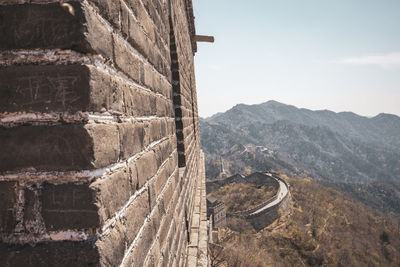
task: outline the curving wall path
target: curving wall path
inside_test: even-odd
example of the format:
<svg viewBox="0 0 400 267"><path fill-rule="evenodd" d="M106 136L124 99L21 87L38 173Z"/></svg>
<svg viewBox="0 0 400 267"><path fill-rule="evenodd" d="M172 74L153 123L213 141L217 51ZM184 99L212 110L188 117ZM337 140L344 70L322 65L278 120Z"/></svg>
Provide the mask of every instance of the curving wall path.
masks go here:
<svg viewBox="0 0 400 267"><path fill-rule="evenodd" d="M239 174L223 179L207 182L207 192L213 191L217 188L233 182L248 183L262 185L268 183L276 188L276 194L262 203L250 209L233 213L228 213L227 216L235 216L244 217L247 221L251 223L254 228L259 231L269 225L280 216L279 210L285 210L288 208L290 199L290 193L289 186L286 181L285 181L273 173L261 173L257 172L245 177Z"/></svg>
<svg viewBox="0 0 400 267"><path fill-rule="evenodd" d="M274 175L270 173L266 173L266 175L271 177L276 180L279 184L279 188L277 194L272 198L268 201L264 203L264 205L256 210L252 210L249 214L246 215L246 219L252 224L256 231L259 231L269 225L274 221L279 218L280 214L279 215L279 210L285 210L288 208L290 199L290 193L289 186L286 181L285 181L279 177Z"/></svg>
<svg viewBox="0 0 400 267"><path fill-rule="evenodd" d="M262 203L251 209L234 213L228 214L231 216L238 216L245 217L246 220L249 221L256 230L259 231L269 225L274 221L280 216L279 209L286 210L288 206L290 198L290 194L289 185L284 180L277 176L271 173L263 173L263 175L267 176L275 180L277 189L278 188L277 192L274 196Z"/></svg>
<svg viewBox="0 0 400 267"><path fill-rule="evenodd" d="M256 216L261 213L262 213L271 208L275 206L280 204L286 197L289 193L289 188L286 182L281 179L278 177L273 177L272 174L266 174L276 180L279 184L279 188L277 193L273 198L273 200L268 203L265 203L264 205L248 215L251 216Z"/></svg>

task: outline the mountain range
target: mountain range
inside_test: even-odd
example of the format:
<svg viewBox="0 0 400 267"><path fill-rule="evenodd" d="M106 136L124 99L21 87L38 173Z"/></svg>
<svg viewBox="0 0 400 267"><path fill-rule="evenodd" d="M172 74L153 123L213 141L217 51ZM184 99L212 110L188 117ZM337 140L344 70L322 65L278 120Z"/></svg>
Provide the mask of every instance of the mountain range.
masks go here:
<svg viewBox="0 0 400 267"><path fill-rule="evenodd" d="M372 118L361 116L351 112L343 112L337 113L326 110L314 111L280 103L275 101L269 101L261 104L253 105L238 104L224 113L219 113L211 117L200 120L200 128L202 147L206 155L206 170L208 178L216 178L237 173L247 174L252 171L278 170L290 175L310 177L343 188L343 182L348 191L360 194L360 190L378 191L392 189L395 198L400 199L400 116L382 113ZM394 204L400 213L400 201ZM375 203L383 203L379 200Z"/></svg>

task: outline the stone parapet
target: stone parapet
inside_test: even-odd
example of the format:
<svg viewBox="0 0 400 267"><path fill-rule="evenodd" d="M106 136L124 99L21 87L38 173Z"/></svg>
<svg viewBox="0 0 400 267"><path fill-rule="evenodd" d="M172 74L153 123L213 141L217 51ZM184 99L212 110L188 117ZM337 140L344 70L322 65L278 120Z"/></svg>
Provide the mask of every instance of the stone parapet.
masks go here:
<svg viewBox="0 0 400 267"><path fill-rule="evenodd" d="M0 41L0 226L0 261L7 266L157 266L185 266L189 264L194 235L198 234L197 261L206 264L207 225L201 212L205 204L204 156L200 153L197 102L194 73L193 16L187 14L192 8L190 0L153 1L137 0L0 0L0 31L3 37Z"/></svg>

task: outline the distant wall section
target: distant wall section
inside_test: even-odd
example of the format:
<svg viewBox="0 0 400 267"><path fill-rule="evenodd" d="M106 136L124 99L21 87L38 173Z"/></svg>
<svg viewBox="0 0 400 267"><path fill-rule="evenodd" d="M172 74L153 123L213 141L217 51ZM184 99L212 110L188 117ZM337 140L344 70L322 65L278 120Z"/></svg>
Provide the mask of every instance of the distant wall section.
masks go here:
<svg viewBox="0 0 400 267"><path fill-rule="evenodd" d="M280 188L275 196L258 208L262 210L261 212L256 212L253 210L245 215L246 220L250 222L256 231L259 231L271 224L281 216L281 212L285 211L289 208L291 197L290 191L276 204L266 209L262 209L262 207L267 205L278 198L281 192L282 188ZM287 188L289 190L289 184L284 180L277 176L274 176L277 180L283 182Z"/></svg>

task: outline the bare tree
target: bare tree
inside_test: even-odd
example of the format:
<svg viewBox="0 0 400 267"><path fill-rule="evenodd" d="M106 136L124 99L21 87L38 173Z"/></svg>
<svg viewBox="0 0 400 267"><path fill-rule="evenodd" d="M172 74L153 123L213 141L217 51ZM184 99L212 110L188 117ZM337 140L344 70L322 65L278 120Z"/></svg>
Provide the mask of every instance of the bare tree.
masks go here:
<svg viewBox="0 0 400 267"><path fill-rule="evenodd" d="M218 244L209 243L208 248L208 252L209 256L210 264L211 267L215 267L222 266L222 265L225 261L224 254L224 247L217 245Z"/></svg>

